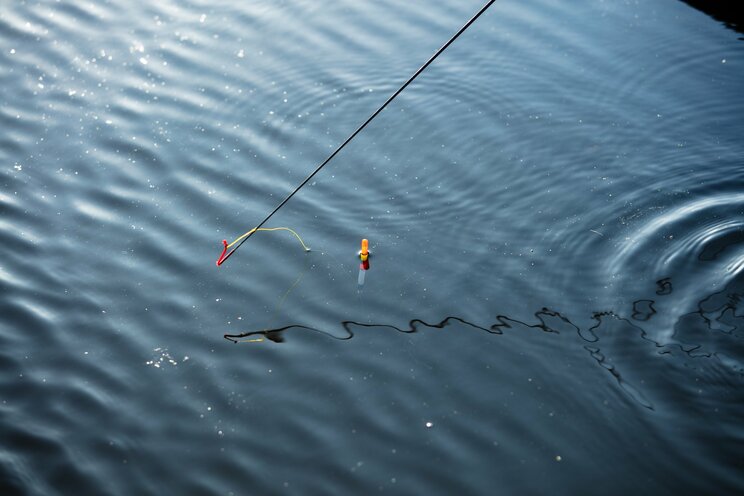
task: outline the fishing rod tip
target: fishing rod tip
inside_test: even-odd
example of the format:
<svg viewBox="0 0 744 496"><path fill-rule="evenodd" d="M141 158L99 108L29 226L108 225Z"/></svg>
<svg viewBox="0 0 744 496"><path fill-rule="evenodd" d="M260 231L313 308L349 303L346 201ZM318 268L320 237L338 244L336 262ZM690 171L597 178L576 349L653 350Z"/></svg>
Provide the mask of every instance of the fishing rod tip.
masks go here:
<svg viewBox="0 0 744 496"><path fill-rule="evenodd" d="M223 250L216 262L216 266L221 266L221 264L225 261L226 257L226 254L228 247L227 239L222 241L223 246Z"/></svg>

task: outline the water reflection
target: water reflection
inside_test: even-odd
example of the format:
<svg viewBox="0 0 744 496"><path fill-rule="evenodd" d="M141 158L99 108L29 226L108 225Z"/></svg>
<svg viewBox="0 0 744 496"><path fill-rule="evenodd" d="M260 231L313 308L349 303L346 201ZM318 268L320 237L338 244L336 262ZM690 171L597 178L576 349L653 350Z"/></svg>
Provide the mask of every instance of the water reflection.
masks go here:
<svg viewBox="0 0 744 496"><path fill-rule="evenodd" d="M742 52L737 36L679 2L586 2L571 10L546 1L502 2L348 148L337 164L288 205L284 221L308 234L314 254L298 254L293 240L269 236L252 241L250 254L218 271L213 264L215 242L239 232L277 204L378 102L472 10L461 2L326 2L195 2L91 3L19 1L0 13L2 104L0 147L0 360L4 451L0 463L0 494L102 493L151 494L167 480L170 494L280 494L291 492L438 494L524 493L579 492L602 479L617 493L738 493L744 480L735 467L742 443L741 318L744 211ZM380 245L360 295L354 255L360 234ZM252 341L254 346L214 346L214 329L224 327L235 341ZM365 461L353 475L347 463ZM436 414L434 430L421 427ZM300 281L302 261L312 266Z"/></svg>
<svg viewBox="0 0 744 496"><path fill-rule="evenodd" d="M625 372L626 367L636 376L648 366L660 367L667 363L661 360L645 364L639 363L653 356L715 359L731 372L741 375L743 370L744 348L740 340L744 335L744 315L737 314L744 294L744 277L737 277L722 290L707 296L699 301L696 311L677 318L671 341L662 341L655 337L658 333L646 329L657 313L657 299L640 299L633 301L630 309L595 312L592 316L593 325L583 328L573 323L569 317L557 311L545 308L534 313L534 321L530 322L503 315L496 316L496 322L490 325L482 325L458 316L448 316L437 322L429 322L419 319L411 319L405 328L387 323L372 323L347 320L339 323L344 332L340 335L331 331L298 324L232 334L224 334L224 338L234 343L259 342L265 340L283 344L289 331L318 333L335 340L344 341L354 338L358 330L376 328L407 334L417 333L424 329L443 329L454 323L492 335L499 335L526 329L535 329L547 334L566 334L578 337L578 342L601 368L610 374L620 388L641 406L654 411L654 404L642 391L647 381L642 379L636 382L627 378ZM672 294L672 278L664 278L657 281L657 295L665 298Z"/></svg>
<svg viewBox="0 0 744 496"><path fill-rule="evenodd" d="M710 2L699 0L682 0L687 4L696 9L701 11L715 19L723 23L729 28L734 30L740 33L744 33L744 17L740 8L733 2ZM743 40L744 38L739 38Z"/></svg>

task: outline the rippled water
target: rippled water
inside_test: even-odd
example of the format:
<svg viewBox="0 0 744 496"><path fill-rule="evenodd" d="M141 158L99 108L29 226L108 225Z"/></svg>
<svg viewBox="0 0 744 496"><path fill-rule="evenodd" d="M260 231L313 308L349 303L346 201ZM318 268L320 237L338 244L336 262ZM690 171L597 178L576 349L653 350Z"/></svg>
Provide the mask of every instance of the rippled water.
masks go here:
<svg viewBox="0 0 744 496"><path fill-rule="evenodd" d="M214 265L224 238L232 239L256 224L480 6L479 2L138 2L7 2L0 12L0 494L545 494L732 494L743 490L744 339L744 46L739 33L681 2L498 2L271 221L297 230L313 250L306 254L288 233L259 233L219 269ZM357 288L359 239L370 238L374 256L363 287Z"/></svg>

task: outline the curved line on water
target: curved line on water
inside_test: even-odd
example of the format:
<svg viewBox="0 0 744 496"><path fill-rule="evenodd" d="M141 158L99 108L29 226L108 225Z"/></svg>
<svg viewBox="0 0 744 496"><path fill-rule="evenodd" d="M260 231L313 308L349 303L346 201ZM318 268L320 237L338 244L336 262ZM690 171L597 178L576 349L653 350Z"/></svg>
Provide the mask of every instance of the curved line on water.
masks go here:
<svg viewBox="0 0 744 496"><path fill-rule="evenodd" d="M354 326L365 328L381 327L405 334L417 333L421 328L442 329L454 322L494 335L502 335L504 329L510 329L516 326L539 330L551 334L561 334L561 330L571 330L586 343L583 347L597 364L611 375L621 389L632 399L644 408L655 410L654 405L639 388L627 381L610 356L594 343L602 341L603 336L599 329L607 319L613 319L629 326L632 335L642 342L650 343L658 356L679 352L693 359L718 357L716 349L704 349L704 344L685 343L685 336L677 336L677 341L662 344L651 337L643 328L632 321L647 322L656 314L655 299L638 299L633 302L629 317L624 317L612 310L596 312L591 317L597 322L589 328L581 329L559 312L544 308L534 313L537 323L529 323L503 315L496 315L496 323L486 327L457 316L448 316L438 322L432 323L419 319L410 320L407 328L388 324L365 323L348 320L340 322L345 334L340 336L314 327L296 324L273 329L266 329L233 334L224 334L224 338L234 343L263 341L265 339L278 343L284 342L284 332L294 328L321 334L337 341L346 341L355 337ZM700 300L697 311L678 317L680 322L690 315L699 315L707 330L721 330L711 321L721 319L728 310L737 318L736 311L744 297L737 292L737 288L727 287ZM671 278L657 280L657 295L667 296L672 293ZM622 335L610 331L608 338Z"/></svg>

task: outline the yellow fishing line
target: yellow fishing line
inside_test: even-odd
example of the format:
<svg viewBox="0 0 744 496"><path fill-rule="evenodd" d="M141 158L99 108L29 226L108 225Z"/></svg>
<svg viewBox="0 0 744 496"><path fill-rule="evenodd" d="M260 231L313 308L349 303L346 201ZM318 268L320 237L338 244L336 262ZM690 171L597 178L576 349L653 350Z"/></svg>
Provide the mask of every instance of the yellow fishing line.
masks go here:
<svg viewBox="0 0 744 496"><path fill-rule="evenodd" d="M253 233L257 231L277 231L282 230L287 231L294 235L298 240L301 244L305 251L310 251L310 249L304 242L297 232L287 227L277 227L273 228L255 228L250 230L237 238L233 241L227 245L227 249L231 248L234 245L240 241Z"/></svg>
<svg viewBox="0 0 744 496"><path fill-rule="evenodd" d="M287 227L263 228L258 227L250 230L237 238L228 245L227 240L223 240L223 250L216 262L216 266L220 266L228 258L233 254L246 238L257 231L277 231L282 230L287 231L294 235L301 244L306 252L312 251L304 242L297 232ZM228 250L237 244L237 246L228 252Z"/></svg>

